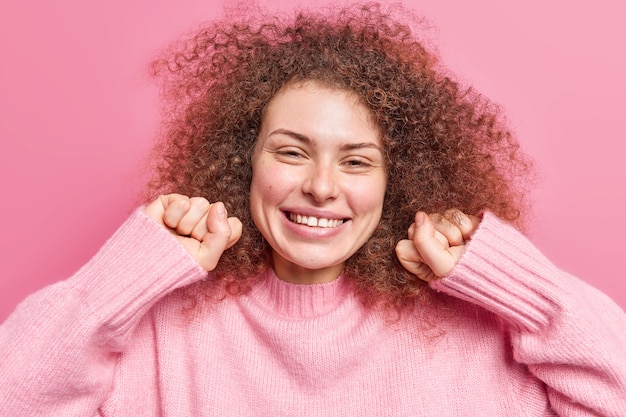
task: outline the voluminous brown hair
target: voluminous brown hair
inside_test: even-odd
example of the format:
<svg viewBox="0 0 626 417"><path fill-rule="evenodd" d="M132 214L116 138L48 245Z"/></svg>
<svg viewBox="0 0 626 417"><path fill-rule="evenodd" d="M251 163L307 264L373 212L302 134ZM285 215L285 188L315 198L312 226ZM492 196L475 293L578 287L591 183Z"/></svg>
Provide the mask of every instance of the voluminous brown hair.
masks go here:
<svg viewBox="0 0 626 417"><path fill-rule="evenodd" d="M524 191L522 187L530 166L510 131L505 127L498 108L471 88L463 88L440 64L436 55L411 31L422 24L399 6L388 9L374 3L318 12L300 11L289 17L269 17L249 10L208 24L170 46L152 65L154 75L161 80L165 103L163 136L155 152L155 175L149 186L149 197L174 192L224 202L230 215L239 217L243 224L243 236L235 246L224 253L214 273L216 280L225 282L232 293L245 289L259 272L269 265L269 248L251 219L249 200L252 152L266 106L275 95L288 84L308 80L355 93L369 109L382 134L388 174L388 185L380 224L366 244L347 261L345 272L365 302L400 306L415 298L426 285L402 267L395 254L395 243L404 238L417 210L439 213L454 207L472 215L489 209L500 217L521 225Z"/></svg>

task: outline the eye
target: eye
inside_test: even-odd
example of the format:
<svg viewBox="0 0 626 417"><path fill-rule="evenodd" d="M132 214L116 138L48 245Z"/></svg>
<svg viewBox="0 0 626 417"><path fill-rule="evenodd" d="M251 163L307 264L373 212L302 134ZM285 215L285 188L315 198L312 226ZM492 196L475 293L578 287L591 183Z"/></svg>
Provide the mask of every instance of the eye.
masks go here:
<svg viewBox="0 0 626 417"><path fill-rule="evenodd" d="M304 156L302 152L298 150L290 148L286 149L281 149L276 152L278 155L290 158L299 158Z"/></svg>
<svg viewBox="0 0 626 417"><path fill-rule="evenodd" d="M341 164L347 169L351 171L359 172L369 170L372 166L372 162L367 159L360 157L351 157L344 160Z"/></svg>
<svg viewBox="0 0 626 417"><path fill-rule="evenodd" d="M277 160L285 163L294 164L298 164L306 162L307 154L302 149L295 147L281 147L273 151Z"/></svg>
<svg viewBox="0 0 626 417"><path fill-rule="evenodd" d="M286 150L284 151L280 151L278 152L279 154L291 157L301 157L302 155L301 153L295 150Z"/></svg>
<svg viewBox="0 0 626 417"><path fill-rule="evenodd" d="M369 164L362 160L358 159L351 159L345 162L345 164L349 166L359 167L360 166L369 166Z"/></svg>

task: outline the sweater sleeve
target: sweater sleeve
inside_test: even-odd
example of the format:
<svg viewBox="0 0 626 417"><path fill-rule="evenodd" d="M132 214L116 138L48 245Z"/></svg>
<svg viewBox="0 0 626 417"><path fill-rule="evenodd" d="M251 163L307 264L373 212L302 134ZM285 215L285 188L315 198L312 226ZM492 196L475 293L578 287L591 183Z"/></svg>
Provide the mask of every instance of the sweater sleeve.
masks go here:
<svg viewBox="0 0 626 417"><path fill-rule="evenodd" d="M139 320L163 296L175 289L205 277L207 273L201 269L167 230L137 209L90 261L69 279L52 285L26 298L0 327L0 416L53 416L58 417L73 416L88 417L97 415L97 409L110 393L117 360L126 347Z"/></svg>
<svg viewBox="0 0 626 417"><path fill-rule="evenodd" d="M546 384L548 396L553 409L560 416L626 416L626 316L620 307L605 295L574 277L556 268L519 232L490 213L486 213L458 265L450 275L430 284L434 289L479 305L501 317L510 331L514 360L527 365L529 371Z"/></svg>

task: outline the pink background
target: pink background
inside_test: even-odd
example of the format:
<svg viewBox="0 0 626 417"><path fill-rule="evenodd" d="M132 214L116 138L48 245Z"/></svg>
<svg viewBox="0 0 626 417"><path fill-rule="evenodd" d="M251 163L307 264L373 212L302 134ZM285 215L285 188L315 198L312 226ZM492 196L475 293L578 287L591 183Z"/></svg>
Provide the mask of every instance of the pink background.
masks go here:
<svg viewBox="0 0 626 417"><path fill-rule="evenodd" d="M0 317L1 322L28 293L68 276L87 261L135 207L144 177L141 165L158 125L157 90L145 75L146 63L162 46L193 25L218 15L222 2L183 0L118 0L96 3L74 0L35 3L5 0L0 4L0 130L1 232ZM542 179L532 196L536 203L530 236L537 246L559 266L588 281L626 308L626 285L622 265L626 227L626 167L624 147L626 112L626 61L624 53L626 30L620 22L626 13L623 0L585 2L528 0L523 2L440 0L414 0L404 3L429 18L436 27L431 34L447 65L466 81L503 106L525 149L537 162ZM273 2L278 7L287 7L294 2Z"/></svg>

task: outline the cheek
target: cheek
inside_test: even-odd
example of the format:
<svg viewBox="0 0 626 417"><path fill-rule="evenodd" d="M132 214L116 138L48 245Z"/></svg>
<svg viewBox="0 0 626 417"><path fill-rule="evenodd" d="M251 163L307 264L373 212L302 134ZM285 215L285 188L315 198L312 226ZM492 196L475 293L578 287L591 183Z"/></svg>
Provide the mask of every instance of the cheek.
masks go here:
<svg viewBox="0 0 626 417"><path fill-rule="evenodd" d="M252 217L256 224L262 210L263 200L266 195L266 189L269 187L264 183L263 178L261 178L257 175L253 175L253 177L250 188L250 205Z"/></svg>
<svg viewBox="0 0 626 417"><path fill-rule="evenodd" d="M257 216L264 206L275 205L280 201L285 187L284 181L281 181L281 172L266 164L261 163L253 166L253 175L250 190L251 207L253 218Z"/></svg>
<svg viewBox="0 0 626 417"><path fill-rule="evenodd" d="M374 182L368 181L351 188L350 193L350 197L353 207L358 211L364 214L380 217L382 211L385 193L386 189L385 185L385 181L378 181Z"/></svg>

